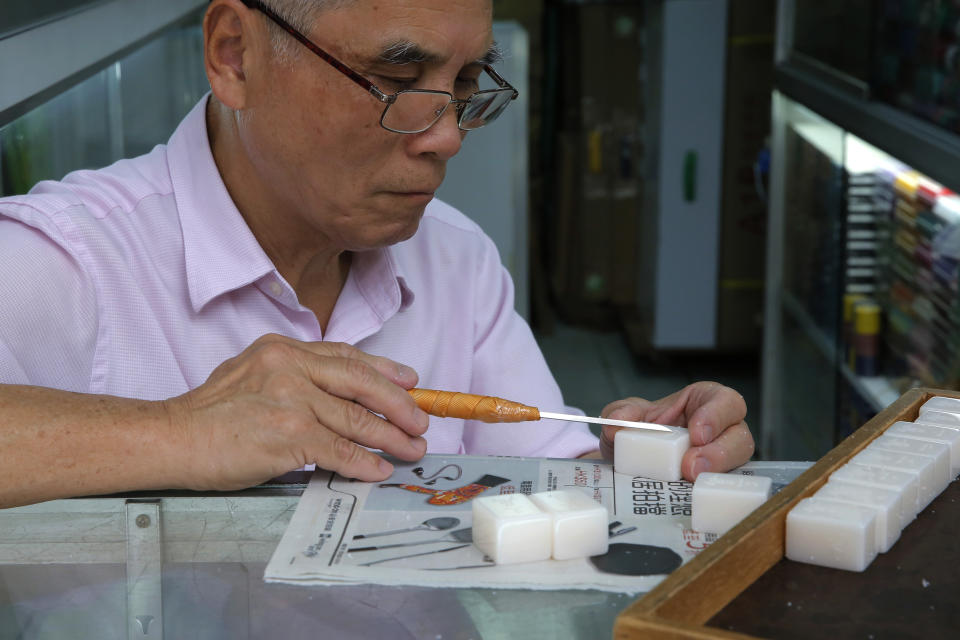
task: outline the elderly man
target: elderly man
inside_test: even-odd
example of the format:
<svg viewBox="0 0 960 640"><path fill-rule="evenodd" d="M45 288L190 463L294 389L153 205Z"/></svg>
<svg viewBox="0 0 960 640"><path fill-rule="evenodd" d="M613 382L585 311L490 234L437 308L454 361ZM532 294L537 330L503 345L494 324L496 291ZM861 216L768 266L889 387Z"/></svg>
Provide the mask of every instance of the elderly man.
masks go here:
<svg viewBox="0 0 960 640"><path fill-rule="evenodd" d="M246 487L311 463L366 482L384 480L393 468L378 452L412 461L428 452L572 457L612 453L612 429L598 441L582 426L559 422L534 426L490 425L452 419L429 419L405 391L415 385L507 397L547 409L562 407L562 399L528 328L513 311L513 287L491 242L474 223L432 196L469 130L482 128L508 106L516 91L489 66L496 59L490 0L212 0L204 18L205 64L212 92L186 117L165 147L98 171L81 171L0 202L0 503L7 506L67 496L152 488L231 489ZM683 461L684 476L738 466L754 451L741 396L717 383L697 383L657 402L630 398L609 404L604 415L688 426L694 446ZM490 79L494 89L477 92L482 77Z"/></svg>

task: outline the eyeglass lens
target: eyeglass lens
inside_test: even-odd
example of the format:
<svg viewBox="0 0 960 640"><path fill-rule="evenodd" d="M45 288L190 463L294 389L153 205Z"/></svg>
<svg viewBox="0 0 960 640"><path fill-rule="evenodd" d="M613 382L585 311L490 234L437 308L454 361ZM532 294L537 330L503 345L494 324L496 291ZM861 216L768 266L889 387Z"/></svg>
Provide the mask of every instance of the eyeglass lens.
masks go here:
<svg viewBox="0 0 960 640"><path fill-rule="evenodd" d="M436 122L443 114L450 102L449 94L441 92L410 90L398 93L395 100L384 112L381 120L384 127L402 133L416 133L424 131ZM508 90L494 90L475 93L464 107L459 119L459 127L464 130L471 130L479 128L491 122L499 116L512 99L512 92Z"/></svg>
<svg viewBox="0 0 960 640"><path fill-rule="evenodd" d="M460 119L459 125L461 129L470 130L484 126L497 118L511 102L513 94L510 89L475 93L465 107Z"/></svg>

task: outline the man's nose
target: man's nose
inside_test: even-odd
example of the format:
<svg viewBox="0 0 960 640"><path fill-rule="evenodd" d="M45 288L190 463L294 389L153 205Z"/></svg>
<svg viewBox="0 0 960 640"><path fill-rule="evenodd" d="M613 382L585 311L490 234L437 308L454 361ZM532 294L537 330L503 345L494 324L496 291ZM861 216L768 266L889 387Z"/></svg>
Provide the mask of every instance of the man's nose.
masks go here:
<svg viewBox="0 0 960 640"><path fill-rule="evenodd" d="M448 160L458 153L461 147L465 132L459 129L458 123L459 119L459 114L455 104L449 104L442 116L427 130L419 134L414 134L414 150L419 153L433 153L443 160Z"/></svg>

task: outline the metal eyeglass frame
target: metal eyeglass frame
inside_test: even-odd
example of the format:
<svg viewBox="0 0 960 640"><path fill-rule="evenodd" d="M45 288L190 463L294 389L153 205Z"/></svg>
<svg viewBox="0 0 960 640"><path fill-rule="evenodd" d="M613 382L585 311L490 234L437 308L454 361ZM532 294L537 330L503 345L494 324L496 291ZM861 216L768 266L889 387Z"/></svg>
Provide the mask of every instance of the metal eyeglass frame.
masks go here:
<svg viewBox="0 0 960 640"><path fill-rule="evenodd" d="M454 104L457 114L458 128L465 131L477 129L493 121L503 109L492 119L484 120L480 126L467 128L463 127L463 117L466 111L466 106L475 98L484 94L512 92L511 101L518 97L519 92L503 78L489 65L484 65L483 69L500 88L483 90L475 92L465 99L457 99L450 92L436 90L416 89L402 90L393 94L385 93L364 77L325 51L296 29L269 7L259 0L242 0L245 6L262 13L312 52L366 90L378 100L386 105L380 117L380 126L389 131L404 134L415 134L424 132L438 122L450 104ZM391 105L404 93L418 93L444 95L450 99L441 111L435 112L436 118L423 128L413 131L398 130L384 125L384 118Z"/></svg>

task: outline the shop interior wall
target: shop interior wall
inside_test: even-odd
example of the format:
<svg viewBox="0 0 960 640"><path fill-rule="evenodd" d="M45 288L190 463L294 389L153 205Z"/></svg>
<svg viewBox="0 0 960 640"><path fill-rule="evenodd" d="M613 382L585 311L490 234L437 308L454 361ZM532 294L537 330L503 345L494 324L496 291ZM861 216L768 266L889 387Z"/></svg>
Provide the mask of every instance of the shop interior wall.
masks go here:
<svg viewBox="0 0 960 640"><path fill-rule="evenodd" d="M494 0L496 20L517 20L528 32L530 41L529 162L531 321L537 329L548 333L558 319L581 327L621 331L625 321L637 308L638 220L643 200L645 157L644 50L651 38L646 30L644 2L570 2L558 0ZM763 272L766 219L764 154L769 133L776 3L765 0L730 0L727 46L727 81L724 114L705 114L723 118L724 142L720 267L717 318L719 351L758 353L762 328Z"/></svg>

